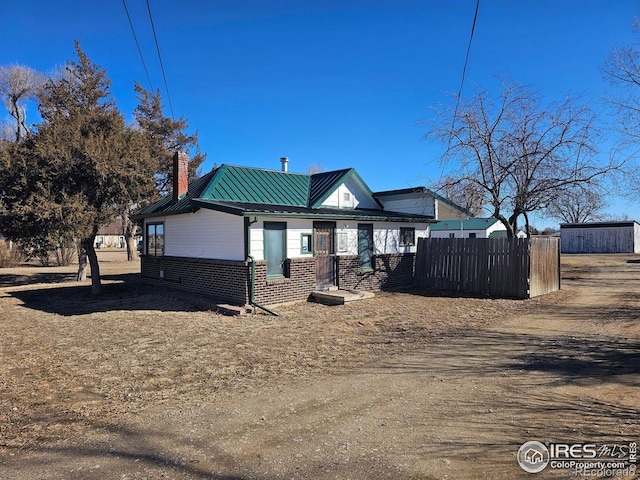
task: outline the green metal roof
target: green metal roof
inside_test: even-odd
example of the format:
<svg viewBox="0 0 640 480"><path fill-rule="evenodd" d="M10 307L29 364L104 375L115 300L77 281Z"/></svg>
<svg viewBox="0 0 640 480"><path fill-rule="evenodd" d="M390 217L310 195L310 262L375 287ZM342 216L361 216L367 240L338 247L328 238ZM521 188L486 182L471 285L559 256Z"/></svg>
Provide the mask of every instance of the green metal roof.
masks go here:
<svg viewBox="0 0 640 480"><path fill-rule="evenodd" d="M431 225L431 231L446 231L450 230L454 231L465 230L485 230L500 221L495 218L469 218L471 219L457 220L441 220Z"/></svg>
<svg viewBox="0 0 640 480"><path fill-rule="evenodd" d="M368 186L353 168L340 170L315 174L311 176L311 183L309 199L309 205L313 207L320 207L339 186L354 177L372 197L373 193Z"/></svg>
<svg viewBox="0 0 640 480"><path fill-rule="evenodd" d="M310 184L309 201L309 206L318 206L328 198L343 180L352 169L344 169L334 171L318 173L311 176Z"/></svg>
<svg viewBox="0 0 640 480"><path fill-rule="evenodd" d="M206 175L194 181L189 184L187 193L180 198L177 202L174 201L172 195L168 195L139 211L131 218L135 219L149 216L168 215L192 212L195 211L192 200L201 196L216 174L219 169L214 169Z"/></svg>
<svg viewBox="0 0 640 480"><path fill-rule="evenodd" d="M312 218L322 219L343 220L384 221L415 223L430 223L431 219L422 215L410 214L373 209L363 209L319 208L292 206L284 206L252 203L232 202L202 199L195 199L194 203L199 207L240 216L270 216L282 218L287 217Z"/></svg>
<svg viewBox="0 0 640 480"><path fill-rule="evenodd" d="M201 196L205 199L278 205L292 205L307 206L310 184L310 179L308 175L227 165L222 165Z"/></svg>
<svg viewBox="0 0 640 480"><path fill-rule="evenodd" d="M238 215L247 215L251 214L344 219L357 219L417 222L431 221L430 217L385 211L381 209L334 209L321 207L322 203L342 184L352 178L356 179L365 190L372 195L369 188L353 168L310 175L227 165L223 165L189 184L187 193L176 201L170 195L139 211L133 218L137 219L194 212L201 207Z"/></svg>

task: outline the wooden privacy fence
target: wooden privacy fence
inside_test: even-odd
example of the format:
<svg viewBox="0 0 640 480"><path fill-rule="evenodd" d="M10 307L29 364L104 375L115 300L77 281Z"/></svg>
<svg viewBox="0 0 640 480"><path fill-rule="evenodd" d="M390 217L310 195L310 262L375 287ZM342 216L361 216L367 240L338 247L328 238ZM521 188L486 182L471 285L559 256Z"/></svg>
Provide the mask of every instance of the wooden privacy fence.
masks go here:
<svg viewBox="0 0 640 480"><path fill-rule="evenodd" d="M415 285L421 287L456 291L496 297L519 298L529 298L560 289L560 251L558 238L547 237L530 239L510 238L491 238L487 239L465 238L435 238L419 239L417 250L415 269Z"/></svg>

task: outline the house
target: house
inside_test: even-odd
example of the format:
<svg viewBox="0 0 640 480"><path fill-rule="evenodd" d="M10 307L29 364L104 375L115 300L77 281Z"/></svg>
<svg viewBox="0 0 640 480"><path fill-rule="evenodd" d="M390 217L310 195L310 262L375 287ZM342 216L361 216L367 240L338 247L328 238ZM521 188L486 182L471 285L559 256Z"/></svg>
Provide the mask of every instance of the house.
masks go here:
<svg viewBox="0 0 640 480"><path fill-rule="evenodd" d="M174 156L174 193L141 210L134 218L143 221L144 245L141 257L141 274L146 282L207 294L229 303L244 305L249 303L266 305L305 299L315 290L332 288L373 290L412 285L417 238L428 237L432 216L391 211L383 207L357 172L351 168L308 175L288 172L286 157L282 159L284 169L277 171L223 164L187 186L187 156L181 153Z"/></svg>
<svg viewBox="0 0 640 480"><path fill-rule="evenodd" d="M502 222L495 218L467 218L463 219L442 220L431 225L431 238L485 238L506 237L507 233L506 228Z"/></svg>
<svg viewBox="0 0 640 480"><path fill-rule="evenodd" d="M121 217L117 217L108 224L101 226L96 235L94 242L94 247L99 249L104 248L112 248L125 249L127 245L126 246L125 228L123 219ZM135 235L134 237L137 245L142 239L142 235Z"/></svg>
<svg viewBox="0 0 640 480"><path fill-rule="evenodd" d="M566 223L560 224L561 248L562 253L640 253L640 225L635 221L619 221L615 222Z"/></svg>
<svg viewBox="0 0 640 480"><path fill-rule="evenodd" d="M464 219L474 216L471 212L443 197L435 192L425 187L421 186L397 190L392 190L377 192L373 194L374 198L379 201L384 208L392 211L417 214L430 216L437 220L452 219Z"/></svg>
<svg viewBox="0 0 640 480"><path fill-rule="evenodd" d="M94 245L95 248L125 248L126 246L123 222L122 218L116 218L107 225L104 225L100 227L95 238Z"/></svg>

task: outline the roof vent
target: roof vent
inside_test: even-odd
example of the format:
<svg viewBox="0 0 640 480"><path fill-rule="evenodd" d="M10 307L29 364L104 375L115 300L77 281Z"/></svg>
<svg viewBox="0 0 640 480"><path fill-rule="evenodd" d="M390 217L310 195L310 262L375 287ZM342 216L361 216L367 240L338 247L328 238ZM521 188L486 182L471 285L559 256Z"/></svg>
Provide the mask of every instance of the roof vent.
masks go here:
<svg viewBox="0 0 640 480"><path fill-rule="evenodd" d="M288 157L281 157L280 159L282 166L282 171L284 172L288 172L288 163L289 161Z"/></svg>

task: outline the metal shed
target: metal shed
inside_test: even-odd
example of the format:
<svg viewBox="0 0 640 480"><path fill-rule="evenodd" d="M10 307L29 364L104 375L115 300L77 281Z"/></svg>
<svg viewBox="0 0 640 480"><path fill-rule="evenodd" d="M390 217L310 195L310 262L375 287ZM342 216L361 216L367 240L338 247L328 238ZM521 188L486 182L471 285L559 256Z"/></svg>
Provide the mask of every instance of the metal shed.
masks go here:
<svg viewBox="0 0 640 480"><path fill-rule="evenodd" d="M640 253L640 225L635 221L618 221L616 222L565 223L560 225L561 239L561 253Z"/></svg>

